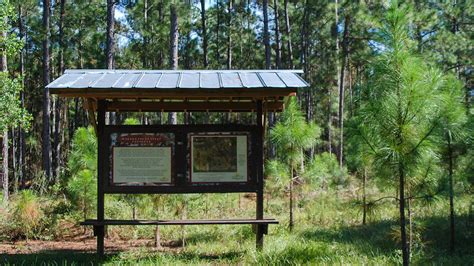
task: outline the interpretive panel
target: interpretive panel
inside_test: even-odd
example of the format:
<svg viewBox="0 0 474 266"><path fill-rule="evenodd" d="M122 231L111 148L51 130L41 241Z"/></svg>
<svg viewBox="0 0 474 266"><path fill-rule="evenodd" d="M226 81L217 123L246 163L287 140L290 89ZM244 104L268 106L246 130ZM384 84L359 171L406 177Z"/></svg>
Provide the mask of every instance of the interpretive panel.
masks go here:
<svg viewBox="0 0 474 266"><path fill-rule="evenodd" d="M113 152L113 181L116 183L171 183L171 147L114 147Z"/></svg>
<svg viewBox="0 0 474 266"><path fill-rule="evenodd" d="M117 133L110 134L110 182L115 186L132 185L136 186L149 185L171 185L174 179L173 162L174 155L175 135L172 133L129 133L125 132Z"/></svg>
<svg viewBox="0 0 474 266"><path fill-rule="evenodd" d="M105 151L107 159L104 163L103 175L107 178L104 182L104 193L155 193L159 194L178 193L213 193L236 192L255 192L257 188L257 163L258 147L257 128L251 125L125 125L112 125L104 127L107 138Z"/></svg>
<svg viewBox="0 0 474 266"><path fill-rule="evenodd" d="M191 135L191 182L196 183L211 183L234 182L248 182L247 145L247 135Z"/></svg>

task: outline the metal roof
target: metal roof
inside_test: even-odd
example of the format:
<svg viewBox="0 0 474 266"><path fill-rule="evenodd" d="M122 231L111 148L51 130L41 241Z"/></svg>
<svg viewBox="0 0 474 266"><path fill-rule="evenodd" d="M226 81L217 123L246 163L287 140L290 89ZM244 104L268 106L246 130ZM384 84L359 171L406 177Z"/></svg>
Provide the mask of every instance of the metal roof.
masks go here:
<svg viewBox="0 0 474 266"><path fill-rule="evenodd" d="M301 70L114 70L100 69L82 70L66 70L64 74L46 86L54 93L54 89L159 89L224 89L229 88L233 89L256 88L261 89L270 88L274 89L283 88L297 88L310 86L298 74L304 72Z"/></svg>

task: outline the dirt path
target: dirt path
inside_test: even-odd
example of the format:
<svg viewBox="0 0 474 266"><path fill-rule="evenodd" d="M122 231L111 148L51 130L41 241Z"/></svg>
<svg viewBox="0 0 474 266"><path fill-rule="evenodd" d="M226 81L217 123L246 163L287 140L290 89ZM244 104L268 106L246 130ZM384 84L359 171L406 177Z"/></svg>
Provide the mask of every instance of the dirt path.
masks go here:
<svg viewBox="0 0 474 266"><path fill-rule="evenodd" d="M23 254L42 253L64 251L70 251L89 252L94 253L96 250L96 242L95 238L84 238L82 239L55 241L44 241L38 240L22 241L7 243L0 243L0 254ZM148 239L141 239L137 240L106 240L106 253L112 253L128 250L132 250L144 247L154 249L152 240Z"/></svg>

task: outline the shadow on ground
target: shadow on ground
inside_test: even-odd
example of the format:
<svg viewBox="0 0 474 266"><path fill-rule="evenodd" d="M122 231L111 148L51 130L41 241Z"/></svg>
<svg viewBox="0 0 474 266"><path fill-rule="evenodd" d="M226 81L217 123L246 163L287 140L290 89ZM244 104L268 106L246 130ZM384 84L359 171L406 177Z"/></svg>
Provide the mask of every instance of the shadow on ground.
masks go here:
<svg viewBox="0 0 474 266"><path fill-rule="evenodd" d="M100 265L109 260L115 255L113 254L107 255L101 258L94 253L90 253L82 251L74 250L47 250L49 251L40 252L29 254L0 254L0 265Z"/></svg>
<svg viewBox="0 0 474 266"><path fill-rule="evenodd" d="M419 258L423 261L440 260L448 259L454 257L463 258L474 263L474 224L467 215L456 216L456 233L455 237L456 249L452 257L449 251L449 222L448 218L439 216L414 219L414 223L415 233L420 235L417 245L413 250L414 254L418 251L423 251ZM321 242L330 244L335 242L350 245L360 253L368 256L393 254L395 250L399 249L398 237L399 233L399 224L397 220L386 220L368 224L364 226L352 226L327 229L320 229L306 230L301 233L301 237L310 241Z"/></svg>

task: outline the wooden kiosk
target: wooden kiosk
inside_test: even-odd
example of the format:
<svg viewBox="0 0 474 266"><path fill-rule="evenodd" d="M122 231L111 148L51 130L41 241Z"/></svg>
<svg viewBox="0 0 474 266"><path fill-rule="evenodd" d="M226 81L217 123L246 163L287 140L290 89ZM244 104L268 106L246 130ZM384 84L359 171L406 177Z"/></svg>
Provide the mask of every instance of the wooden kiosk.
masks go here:
<svg viewBox="0 0 474 266"><path fill-rule="evenodd" d="M279 223L274 219L264 218L263 192L264 186L263 169L265 115L267 111L277 112L282 110L287 97L295 95L297 88L309 86L298 74L303 71L289 70L215 70L187 71L145 70L67 70L64 74L46 87L51 93L64 97L83 97L98 139L98 172L97 219L83 221L81 225L92 225L97 239L97 253L104 254L105 225L188 225L211 224L251 224L255 227L257 248L263 248L263 235L267 233L268 225ZM199 220L118 220L106 219L104 212L104 194L157 193L228 193L232 192L256 193L256 217L251 219ZM106 112L251 112L255 114L255 123L244 124L158 125L143 125L131 126L106 124Z"/></svg>

